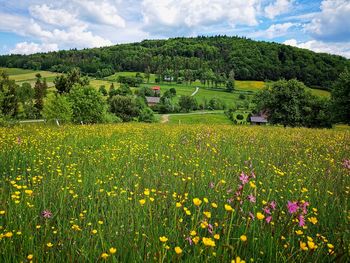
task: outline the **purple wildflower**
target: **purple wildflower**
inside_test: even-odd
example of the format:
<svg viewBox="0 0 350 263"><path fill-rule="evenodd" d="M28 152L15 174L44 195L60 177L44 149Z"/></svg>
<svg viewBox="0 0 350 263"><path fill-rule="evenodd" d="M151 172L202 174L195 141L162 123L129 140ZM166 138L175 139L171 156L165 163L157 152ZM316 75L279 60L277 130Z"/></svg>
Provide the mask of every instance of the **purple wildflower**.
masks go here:
<svg viewBox="0 0 350 263"><path fill-rule="evenodd" d="M287 205L289 213L293 214L293 213L297 212L298 208L299 208L297 202L291 202L289 200Z"/></svg>
<svg viewBox="0 0 350 263"><path fill-rule="evenodd" d="M299 223L300 228L301 227L305 225L305 220L303 215L299 215L298 219Z"/></svg>
<svg viewBox="0 0 350 263"><path fill-rule="evenodd" d="M255 218L254 214L251 212L249 212L249 216L250 216L253 221Z"/></svg>
<svg viewBox="0 0 350 263"><path fill-rule="evenodd" d="M255 203L256 202L256 198L253 194L249 194L251 195L248 195L247 199L248 197L248 199L251 203Z"/></svg>
<svg viewBox="0 0 350 263"><path fill-rule="evenodd" d="M266 216L266 222L269 223L271 222L272 218L272 216L268 216L267 218Z"/></svg>
<svg viewBox="0 0 350 263"><path fill-rule="evenodd" d="M271 212L269 208L269 206L268 208L267 206L263 208L263 211L267 214L271 214Z"/></svg>
<svg viewBox="0 0 350 263"><path fill-rule="evenodd" d="M191 238L192 237L188 237L184 240L187 240L192 247L193 242Z"/></svg>
<svg viewBox="0 0 350 263"><path fill-rule="evenodd" d="M244 185L249 182L249 177L243 172L242 172L239 178L243 185Z"/></svg>
<svg viewBox="0 0 350 263"><path fill-rule="evenodd" d="M43 212L42 210L41 216L45 218L51 218L52 217L52 213L48 210L44 210Z"/></svg>
<svg viewBox="0 0 350 263"><path fill-rule="evenodd" d="M270 203L270 207L274 210L276 209L276 205L277 205L275 201L271 201Z"/></svg>

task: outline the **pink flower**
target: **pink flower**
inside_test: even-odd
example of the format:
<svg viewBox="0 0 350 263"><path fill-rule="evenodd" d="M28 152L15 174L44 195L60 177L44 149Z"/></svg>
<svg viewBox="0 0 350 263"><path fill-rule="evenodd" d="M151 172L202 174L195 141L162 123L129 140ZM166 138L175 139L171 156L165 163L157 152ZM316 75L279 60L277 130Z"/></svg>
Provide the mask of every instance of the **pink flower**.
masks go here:
<svg viewBox="0 0 350 263"><path fill-rule="evenodd" d="M271 222L272 218L272 216L268 216L267 218L266 216L266 222L269 223Z"/></svg>
<svg viewBox="0 0 350 263"><path fill-rule="evenodd" d="M299 206L302 208L303 212L303 214L307 214L307 208L309 205L309 203L307 202L305 202L301 205Z"/></svg>
<svg viewBox="0 0 350 263"><path fill-rule="evenodd" d="M271 214L271 212L269 208L270 207L264 207L263 210L266 214Z"/></svg>
<svg viewBox="0 0 350 263"><path fill-rule="evenodd" d="M245 174L243 173L245 172L242 172L239 178L243 185L249 182L249 177Z"/></svg>
<svg viewBox="0 0 350 263"><path fill-rule="evenodd" d="M255 218L254 214L251 212L249 212L249 216L250 216L253 221Z"/></svg>
<svg viewBox="0 0 350 263"><path fill-rule="evenodd" d="M299 221L299 226L301 227L305 225L305 220L303 215L299 215L298 219Z"/></svg>
<svg viewBox="0 0 350 263"><path fill-rule="evenodd" d="M256 197L254 195L250 194L251 195L248 195L247 199L248 197L248 199L251 203L255 203L256 201Z"/></svg>
<svg viewBox="0 0 350 263"><path fill-rule="evenodd" d="M191 246L193 243L193 242L191 238L192 237L188 237L184 240L187 240Z"/></svg>
<svg viewBox="0 0 350 263"><path fill-rule="evenodd" d="M275 201L271 201L270 203L270 207L274 210L276 209L276 205L277 205Z"/></svg>
<svg viewBox="0 0 350 263"><path fill-rule="evenodd" d="M297 212L298 208L299 208L297 202L291 202L289 200L287 205L289 213L293 214L293 213Z"/></svg>
<svg viewBox="0 0 350 263"><path fill-rule="evenodd" d="M42 210L41 216L45 218L51 218L52 217L52 213L48 210L44 210L43 212Z"/></svg>
<svg viewBox="0 0 350 263"><path fill-rule="evenodd" d="M209 188L213 189L215 186L214 182L210 182L209 184Z"/></svg>
<svg viewBox="0 0 350 263"><path fill-rule="evenodd" d="M210 224L208 224L208 232L211 234L213 234L213 226Z"/></svg>

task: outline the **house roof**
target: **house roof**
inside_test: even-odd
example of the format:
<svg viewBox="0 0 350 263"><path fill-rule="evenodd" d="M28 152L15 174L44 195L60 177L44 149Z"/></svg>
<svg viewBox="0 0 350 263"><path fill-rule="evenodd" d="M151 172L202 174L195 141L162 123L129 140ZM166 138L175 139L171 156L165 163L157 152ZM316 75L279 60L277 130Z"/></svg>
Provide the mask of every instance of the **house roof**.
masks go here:
<svg viewBox="0 0 350 263"><path fill-rule="evenodd" d="M159 103L160 101L160 97L146 97L147 103Z"/></svg>
<svg viewBox="0 0 350 263"><path fill-rule="evenodd" d="M153 89L151 90L160 90L160 86L155 86L151 88Z"/></svg>
<svg viewBox="0 0 350 263"><path fill-rule="evenodd" d="M251 122L260 123L266 123L268 122L267 119L261 116L253 116L250 118Z"/></svg>

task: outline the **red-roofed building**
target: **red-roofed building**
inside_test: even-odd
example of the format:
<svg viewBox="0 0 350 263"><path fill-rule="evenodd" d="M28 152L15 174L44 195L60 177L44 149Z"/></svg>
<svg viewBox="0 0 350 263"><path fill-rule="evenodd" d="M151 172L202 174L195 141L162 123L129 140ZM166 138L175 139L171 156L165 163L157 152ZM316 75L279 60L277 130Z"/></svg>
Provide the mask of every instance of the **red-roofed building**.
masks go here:
<svg viewBox="0 0 350 263"><path fill-rule="evenodd" d="M160 93L160 86L156 86L152 87L153 92L154 90L155 95L159 95Z"/></svg>

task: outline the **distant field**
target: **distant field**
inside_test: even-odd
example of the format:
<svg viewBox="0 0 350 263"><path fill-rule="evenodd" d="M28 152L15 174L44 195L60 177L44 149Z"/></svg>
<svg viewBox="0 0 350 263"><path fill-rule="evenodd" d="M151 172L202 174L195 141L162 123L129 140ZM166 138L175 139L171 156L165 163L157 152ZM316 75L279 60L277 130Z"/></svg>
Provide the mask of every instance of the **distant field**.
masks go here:
<svg viewBox="0 0 350 263"><path fill-rule="evenodd" d="M4 70L9 75L15 75L29 73L36 72L33 70L24 69L16 68L6 68L0 67L0 70Z"/></svg>
<svg viewBox="0 0 350 263"><path fill-rule="evenodd" d="M229 119L225 116L223 112L219 113L201 114L196 114L176 115L169 115L169 124L221 124L232 124Z"/></svg>
<svg viewBox="0 0 350 263"><path fill-rule="evenodd" d="M149 83L145 83L141 85L150 86L159 85L163 91L164 91L173 87L178 91L178 95L191 95L194 91L196 87L200 87L199 91L196 95L196 99L200 102L216 97L228 104L237 99L238 101L239 91L247 91L255 92L262 89L265 85L265 82L261 81L243 81L239 80L235 81L236 89L235 93L228 93L224 91L224 87L221 87L217 90L206 87L197 80L191 84L187 84L165 83L155 84L155 74L151 74ZM28 82L34 86L36 73L40 73L42 77L46 79L49 87L54 86L53 81L60 73L56 73L48 71L38 71L15 68L0 68L4 70L9 74L11 79L15 80L19 84L24 82ZM101 80L90 78L90 84L97 89L102 85L104 85L108 91L112 81L117 89L120 84L116 82L119 76L135 76L137 72L118 72ZM328 97L331 95L328 91L316 89L311 89L311 92L315 95L323 97ZM145 73L141 73L143 77Z"/></svg>
<svg viewBox="0 0 350 263"><path fill-rule="evenodd" d="M118 72L110 76L104 78L105 80L112 81L117 81L119 76L122 76L135 77L136 73L137 72ZM151 83L155 83L155 74L150 74L150 78L149 82ZM144 73L142 73L141 74L144 78ZM146 82L147 82L146 78L145 81Z"/></svg>

